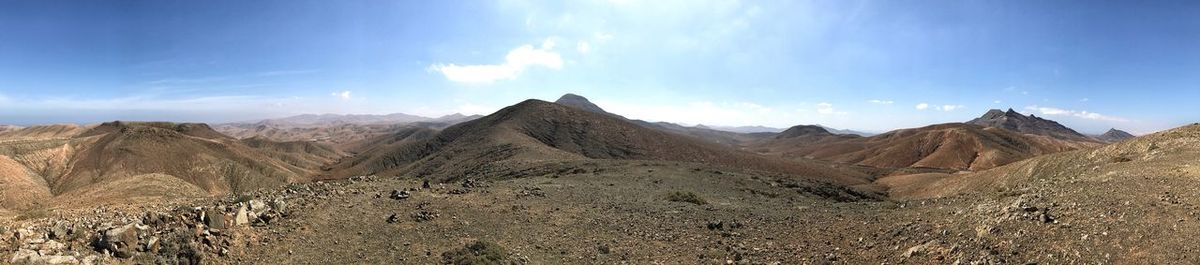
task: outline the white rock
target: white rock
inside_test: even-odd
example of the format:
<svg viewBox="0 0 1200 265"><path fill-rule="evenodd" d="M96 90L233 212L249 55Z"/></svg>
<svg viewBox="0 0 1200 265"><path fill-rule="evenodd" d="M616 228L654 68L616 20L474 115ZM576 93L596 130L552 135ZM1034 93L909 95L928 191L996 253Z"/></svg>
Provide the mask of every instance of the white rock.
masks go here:
<svg viewBox="0 0 1200 265"><path fill-rule="evenodd" d="M243 206L241 206L236 214L235 219L235 224L238 225L248 225L249 223L249 217L247 212L247 208L244 204Z"/></svg>

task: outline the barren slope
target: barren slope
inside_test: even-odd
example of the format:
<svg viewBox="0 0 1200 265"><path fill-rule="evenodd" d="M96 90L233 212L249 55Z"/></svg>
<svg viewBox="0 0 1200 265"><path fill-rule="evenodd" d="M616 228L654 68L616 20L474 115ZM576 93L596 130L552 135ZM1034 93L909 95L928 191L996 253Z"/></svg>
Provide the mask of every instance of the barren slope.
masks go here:
<svg viewBox="0 0 1200 265"><path fill-rule="evenodd" d="M1095 146L1100 143L1062 140L1044 136L1015 133L1003 129L956 123L949 123L911 129L903 129L868 137L837 137L821 134L764 140L752 146L752 150L792 158L800 157L882 168L927 168L961 170L982 170L1041 155Z"/></svg>
<svg viewBox="0 0 1200 265"><path fill-rule="evenodd" d="M431 139L371 153L342 165L347 168L341 175L364 174L408 174L418 176L432 176L439 179L451 179L486 176L517 176L530 174L529 170L537 171L539 163L550 161L597 159L647 160L697 162L747 170L757 170L804 176L811 179L850 185L864 184L867 179L862 173L834 168L820 163L805 160L783 161L731 149L720 145L701 142L687 137L643 127L609 115L599 114L536 100L528 100L479 119L447 128Z"/></svg>

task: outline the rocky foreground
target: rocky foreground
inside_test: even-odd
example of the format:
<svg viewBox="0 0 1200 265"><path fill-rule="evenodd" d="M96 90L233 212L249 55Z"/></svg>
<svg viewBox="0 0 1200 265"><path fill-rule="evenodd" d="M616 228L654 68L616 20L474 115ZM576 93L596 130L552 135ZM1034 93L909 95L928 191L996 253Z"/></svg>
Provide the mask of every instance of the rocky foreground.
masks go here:
<svg viewBox="0 0 1200 265"><path fill-rule="evenodd" d="M1177 178L1108 174L1104 180L1084 181L1039 180L1019 187L981 194L903 201L873 200L841 202L820 196L822 190L777 175L733 172L697 164L599 161L556 165L556 173L493 181L469 180L429 184L412 177L358 177L342 181L299 184L233 198L165 202L153 205L113 205L84 210L51 210L27 215L3 225L0 260L17 264L323 264L351 263L390 264L864 264L1153 263L1196 262L1200 257L1188 238L1200 235L1196 191ZM1126 194L1111 194L1117 190L1138 191Z"/></svg>

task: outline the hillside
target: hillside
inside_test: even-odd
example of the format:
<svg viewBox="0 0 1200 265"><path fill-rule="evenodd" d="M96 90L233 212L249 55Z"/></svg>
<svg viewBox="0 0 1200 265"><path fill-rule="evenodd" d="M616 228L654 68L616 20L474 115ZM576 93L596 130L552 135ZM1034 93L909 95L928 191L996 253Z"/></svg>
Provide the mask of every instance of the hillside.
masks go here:
<svg viewBox="0 0 1200 265"><path fill-rule="evenodd" d="M321 166L335 162L344 155L326 146L305 142L278 143L261 139L237 140L219 133L204 124L155 122L109 122L92 127L69 138L29 138L0 143L0 170L6 173L0 189L5 191L6 207L15 208L27 207L47 198L87 202L87 196L93 195L116 199L150 196L166 196L195 194L194 190L201 190L205 194L225 194L309 180L310 176L318 174ZM63 134L37 134L57 137Z"/></svg>
<svg viewBox="0 0 1200 265"><path fill-rule="evenodd" d="M281 142L307 141L316 142L329 145L340 151L349 151L360 147L362 142L375 138L402 132L414 127L419 127L437 130L462 122L471 120L481 117L476 115L468 116L460 114L453 114L433 119L423 118L418 121L410 121L391 123L352 123L344 122L292 124L283 124L272 121L266 121L255 123L232 123L215 125L214 129L224 134L240 139L254 138L259 137L267 140Z"/></svg>
<svg viewBox="0 0 1200 265"><path fill-rule="evenodd" d="M538 166L546 163L594 159L647 160L707 163L742 170L759 170L802 176L810 181L829 182L845 185L859 185L867 183L866 176L860 173L831 167L818 162L802 160L786 162L730 149L726 147L643 127L615 117L536 100L528 100L479 119L447 128L431 139L401 145L385 150L378 150L342 165L348 169L340 175L371 174L395 175L402 174L439 179L456 179L478 177L502 178L556 173Z"/></svg>
<svg viewBox="0 0 1200 265"><path fill-rule="evenodd" d="M33 139L56 138L65 138L74 136L87 131L89 127L71 124L58 124L54 125L42 125L19 128L4 130L0 130L0 141L18 139Z"/></svg>
<svg viewBox="0 0 1200 265"><path fill-rule="evenodd" d="M781 156L787 158L807 158L888 169L917 168L960 170L983 170L1041 155L1095 146L1099 143L1069 141L1043 136L1016 133L1001 129L968 124L950 123L910 129L897 130L869 137L841 136L831 134L818 127L796 127L795 133L785 132L779 135L795 137L779 137L755 143L751 149L761 153Z"/></svg>
<svg viewBox="0 0 1200 265"><path fill-rule="evenodd" d="M553 103L565 106L613 117L618 119L627 121L644 127L690 137L705 142L720 144L732 147L739 147L769 135L769 133L740 133L713 129L702 126L685 126L668 122L651 122L642 120L630 119L620 115L608 112L604 110L584 97L573 94L565 94Z"/></svg>
<svg viewBox="0 0 1200 265"><path fill-rule="evenodd" d="M1041 156L1000 167L967 175L935 175L927 177L933 180L918 189L897 195L903 197L934 197L976 192L988 192L1000 189L1018 189L1046 181L1073 185L1091 182L1137 182L1142 180L1142 176L1154 178L1151 183L1132 184L1126 188L1143 188L1152 184L1156 186L1165 183L1184 181L1200 176L1200 131L1200 125L1190 125L1105 146Z"/></svg>

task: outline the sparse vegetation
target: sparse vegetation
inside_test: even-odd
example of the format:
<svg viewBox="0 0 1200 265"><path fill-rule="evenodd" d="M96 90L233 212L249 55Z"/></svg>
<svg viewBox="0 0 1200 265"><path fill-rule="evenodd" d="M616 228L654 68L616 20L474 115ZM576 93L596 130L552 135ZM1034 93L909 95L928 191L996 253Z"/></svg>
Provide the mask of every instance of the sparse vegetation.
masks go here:
<svg viewBox="0 0 1200 265"><path fill-rule="evenodd" d="M37 208L33 209L27 210L18 215L15 219L19 221L37 219L45 218L50 216L50 211L44 208Z"/></svg>
<svg viewBox="0 0 1200 265"><path fill-rule="evenodd" d="M444 264L467 265L494 264L512 264L506 261L508 255L506 250L499 245L489 241L478 240L466 245L462 248L448 252L442 254Z"/></svg>
<svg viewBox="0 0 1200 265"><path fill-rule="evenodd" d="M707 202L694 193L689 191L685 192L679 191L668 193L666 198L668 201L679 202L685 202L694 204L698 205L702 205L707 204Z"/></svg>

